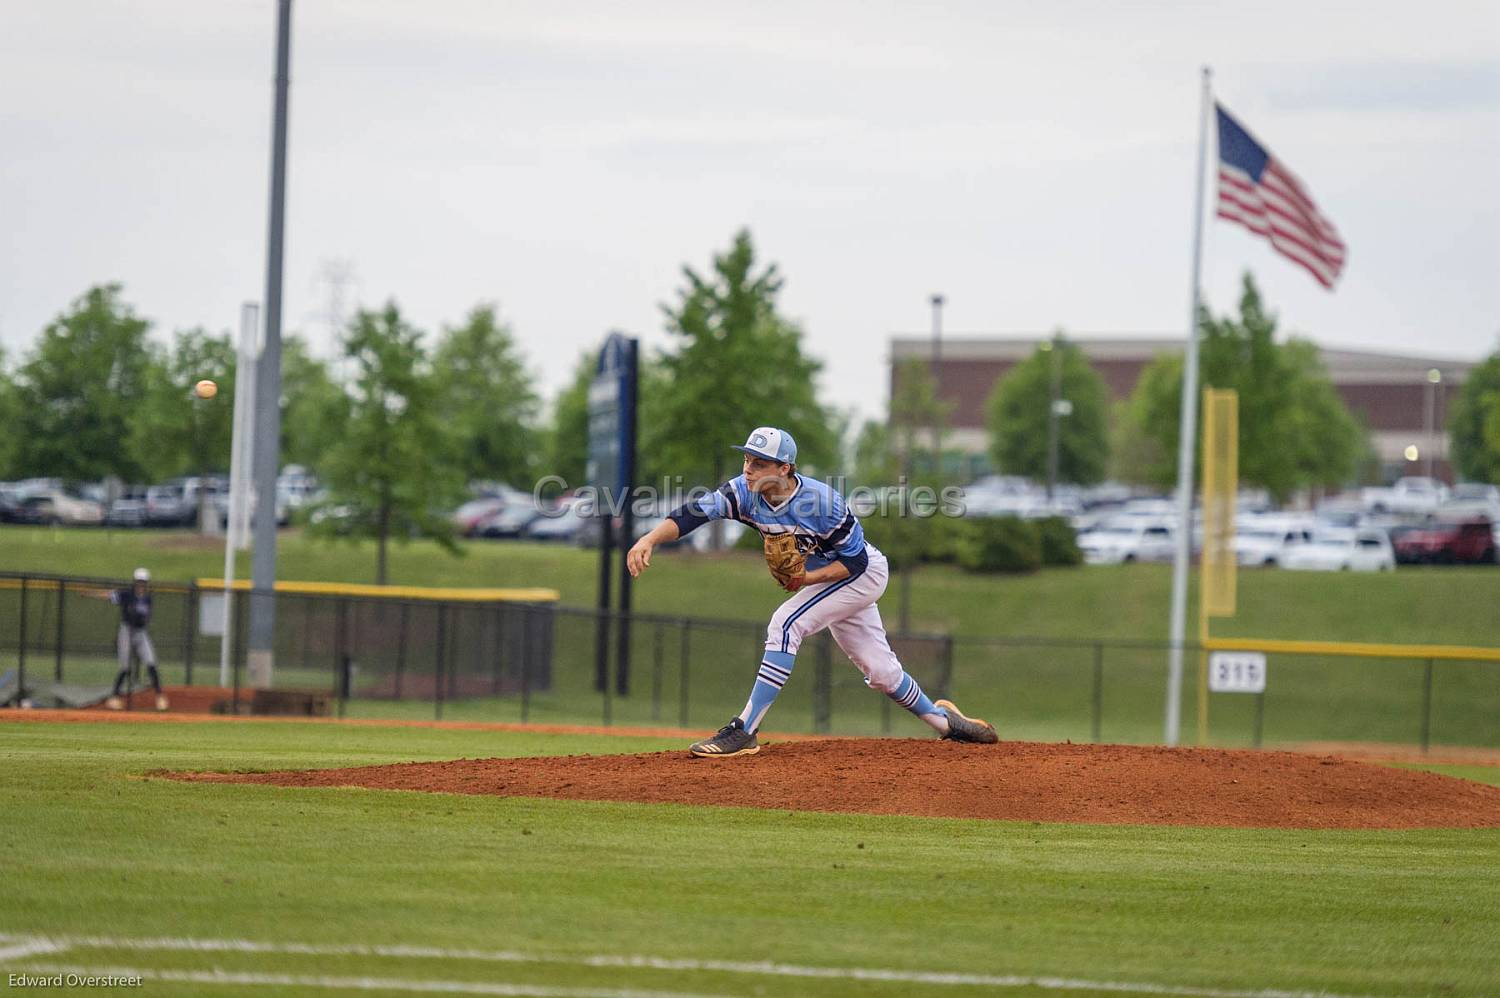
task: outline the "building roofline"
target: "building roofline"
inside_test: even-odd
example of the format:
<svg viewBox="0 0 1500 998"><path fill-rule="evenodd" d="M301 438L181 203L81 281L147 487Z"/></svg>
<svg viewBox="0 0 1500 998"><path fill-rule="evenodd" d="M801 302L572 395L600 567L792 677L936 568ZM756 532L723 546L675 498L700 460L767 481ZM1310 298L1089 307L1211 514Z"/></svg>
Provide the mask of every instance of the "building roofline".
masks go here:
<svg viewBox="0 0 1500 998"><path fill-rule="evenodd" d="M1428 354L1409 354L1321 344L1314 341L1331 375L1342 380L1363 375L1379 378L1436 368L1446 373L1465 374L1481 360ZM983 334L945 334L941 344L942 359L1008 361L1024 359L1042 342L1051 339L1053 333ZM1064 335L1069 343L1081 347L1092 358L1100 360L1145 360L1159 353L1181 351L1183 336L1151 333L1116 334L1080 333ZM932 350L931 334L894 333L890 337L890 356L893 361L905 359L930 359Z"/></svg>

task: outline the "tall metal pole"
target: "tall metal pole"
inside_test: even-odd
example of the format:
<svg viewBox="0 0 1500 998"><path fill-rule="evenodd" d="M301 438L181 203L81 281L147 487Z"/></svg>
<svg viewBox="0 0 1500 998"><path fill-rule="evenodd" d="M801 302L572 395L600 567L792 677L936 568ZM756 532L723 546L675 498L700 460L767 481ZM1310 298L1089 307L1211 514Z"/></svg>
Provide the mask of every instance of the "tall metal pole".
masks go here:
<svg viewBox="0 0 1500 998"><path fill-rule="evenodd" d="M1177 518L1170 617L1170 643L1164 730L1164 742L1172 747L1178 743L1180 726L1180 698L1182 679L1189 560L1191 548L1195 439L1197 419L1201 246L1208 114L1212 105L1210 68L1202 69L1202 95L1199 120L1200 128L1195 191L1190 313L1185 352L1181 407L1177 491Z"/></svg>
<svg viewBox="0 0 1500 998"><path fill-rule="evenodd" d="M247 663L253 688L269 688L272 682L276 567L276 481L279 468L283 243L285 203L287 127L292 0L279 0L276 72L275 85L264 338L256 379L255 451L253 461L256 496L252 566L253 595L250 601Z"/></svg>
<svg viewBox="0 0 1500 998"><path fill-rule="evenodd" d="M941 348L942 326L942 310L945 300L943 294L931 294L930 299L932 310L932 342L931 377L933 394L932 425L932 446L935 477L940 476L942 471L941 450L941 372L942 352Z"/></svg>

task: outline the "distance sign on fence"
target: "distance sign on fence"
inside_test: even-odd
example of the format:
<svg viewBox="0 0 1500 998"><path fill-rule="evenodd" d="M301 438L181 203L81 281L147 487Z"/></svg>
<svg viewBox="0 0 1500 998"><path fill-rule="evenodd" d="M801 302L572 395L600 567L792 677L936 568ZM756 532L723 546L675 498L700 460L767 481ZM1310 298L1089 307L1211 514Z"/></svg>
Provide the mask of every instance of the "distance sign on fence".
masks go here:
<svg viewBox="0 0 1500 998"><path fill-rule="evenodd" d="M1212 692L1229 693L1263 693L1266 687L1267 669L1265 653L1256 652L1215 652L1210 655L1209 672L1209 687Z"/></svg>

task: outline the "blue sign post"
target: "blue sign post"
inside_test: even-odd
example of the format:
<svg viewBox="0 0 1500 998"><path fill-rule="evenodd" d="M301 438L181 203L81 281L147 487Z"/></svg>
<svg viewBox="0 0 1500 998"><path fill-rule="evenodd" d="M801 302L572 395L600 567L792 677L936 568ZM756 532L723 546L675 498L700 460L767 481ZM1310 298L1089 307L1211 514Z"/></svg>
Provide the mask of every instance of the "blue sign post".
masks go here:
<svg viewBox="0 0 1500 998"><path fill-rule="evenodd" d="M635 482L639 340L612 331L601 349L597 372L589 390L587 479L597 492L600 529L600 575L596 640L596 687L604 696L604 719L610 721L610 691L608 659L612 556L616 536L622 553L616 680L616 692L625 696L629 691L629 650L630 576L623 556L633 542L632 495Z"/></svg>

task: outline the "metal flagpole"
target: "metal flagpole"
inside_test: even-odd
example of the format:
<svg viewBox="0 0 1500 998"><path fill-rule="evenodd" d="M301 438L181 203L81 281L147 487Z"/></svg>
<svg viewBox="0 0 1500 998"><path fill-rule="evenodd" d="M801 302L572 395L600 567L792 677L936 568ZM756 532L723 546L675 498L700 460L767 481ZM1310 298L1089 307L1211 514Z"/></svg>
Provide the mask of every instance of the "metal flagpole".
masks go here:
<svg viewBox="0 0 1500 998"><path fill-rule="evenodd" d="M1185 354L1182 392L1177 491L1177 519L1170 617L1170 642L1165 714L1164 742L1171 747L1179 743L1180 703L1183 668L1188 572L1191 547L1195 441L1197 414L1201 250L1208 113L1212 105L1210 67L1202 69L1202 97L1200 109L1200 138L1197 161L1191 284L1191 305Z"/></svg>

